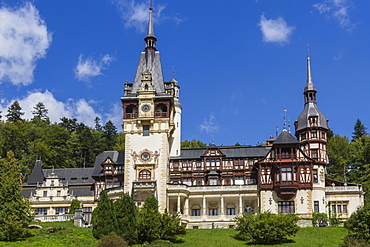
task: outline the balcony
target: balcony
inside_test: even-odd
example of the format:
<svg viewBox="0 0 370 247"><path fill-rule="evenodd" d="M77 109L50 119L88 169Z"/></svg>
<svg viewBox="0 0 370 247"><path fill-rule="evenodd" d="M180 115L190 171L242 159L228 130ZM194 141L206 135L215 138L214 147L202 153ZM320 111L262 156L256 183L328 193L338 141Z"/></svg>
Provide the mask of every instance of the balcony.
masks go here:
<svg viewBox="0 0 370 247"><path fill-rule="evenodd" d="M133 189L155 189L156 187L156 181L151 180L149 181L134 181L133 184Z"/></svg>
<svg viewBox="0 0 370 247"><path fill-rule="evenodd" d="M63 215L35 215L34 219L35 221L46 222L51 222L64 221L68 221L74 218L74 214L65 214Z"/></svg>
<svg viewBox="0 0 370 247"><path fill-rule="evenodd" d="M168 112L155 112L155 118L168 118L169 116L168 117Z"/></svg>
<svg viewBox="0 0 370 247"><path fill-rule="evenodd" d="M124 119L136 119L138 116L138 114L136 113L125 113L124 115Z"/></svg>

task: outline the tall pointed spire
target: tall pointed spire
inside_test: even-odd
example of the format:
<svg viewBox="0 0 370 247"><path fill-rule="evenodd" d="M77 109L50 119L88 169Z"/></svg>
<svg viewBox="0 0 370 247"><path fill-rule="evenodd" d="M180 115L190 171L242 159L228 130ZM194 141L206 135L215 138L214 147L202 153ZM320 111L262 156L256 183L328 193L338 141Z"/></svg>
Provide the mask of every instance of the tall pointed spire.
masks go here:
<svg viewBox="0 0 370 247"><path fill-rule="evenodd" d="M305 100L306 104L308 101L316 101L316 88L312 81L312 77L311 66L310 56L309 43L307 45L307 83L305 87L304 93L306 97L305 96ZM312 97L307 97L310 96Z"/></svg>
<svg viewBox="0 0 370 247"><path fill-rule="evenodd" d="M149 16L149 20L148 25L147 35L144 39L146 43L146 50L149 49L156 50L155 45L155 44L157 40L155 36L154 35L153 15L153 13L152 0L150 0Z"/></svg>

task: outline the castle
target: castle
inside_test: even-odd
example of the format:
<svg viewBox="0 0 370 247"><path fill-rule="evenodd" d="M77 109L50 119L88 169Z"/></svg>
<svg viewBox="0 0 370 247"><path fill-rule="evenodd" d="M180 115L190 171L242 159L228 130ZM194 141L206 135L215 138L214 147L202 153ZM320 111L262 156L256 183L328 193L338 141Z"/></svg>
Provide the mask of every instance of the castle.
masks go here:
<svg viewBox="0 0 370 247"><path fill-rule="evenodd" d="M181 149L181 117L182 107L179 100L180 85L173 77L169 82L164 81L161 65L160 54L156 47L157 39L154 34L152 8L150 8L148 27L145 42L145 49L141 54L134 81L125 83L124 94L121 98L123 109L123 127L126 142L124 151L106 151L96 157L94 168L52 169L42 169L41 161L37 161L27 183L23 185L23 193L29 196L31 205L36 210L36 217L42 220L59 219L65 215L72 199L78 199L82 202L86 223L90 221L92 211L97 205L101 191L106 190L111 198L119 198L124 192L132 195L139 208L148 196L154 196L158 199L160 211L179 212L189 228L235 227L234 217L245 212L254 213L261 211L269 211L273 213L295 213L304 218L311 217L313 212L336 214L345 220L364 202L362 186L358 184L351 184L326 178L325 168L328 163L326 151L328 128L328 120L317 107L316 88L312 81L310 53L307 57L307 81L304 91L304 109L295 122L295 137L285 128L277 138L272 138L259 146L217 146L212 144L202 149Z"/></svg>

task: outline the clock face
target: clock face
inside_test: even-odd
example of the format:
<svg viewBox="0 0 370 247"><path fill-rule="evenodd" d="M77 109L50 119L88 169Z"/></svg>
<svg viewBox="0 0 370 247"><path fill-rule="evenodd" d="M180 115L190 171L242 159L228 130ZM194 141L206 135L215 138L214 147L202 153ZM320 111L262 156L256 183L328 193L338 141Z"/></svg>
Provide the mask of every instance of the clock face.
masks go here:
<svg viewBox="0 0 370 247"><path fill-rule="evenodd" d="M141 107L142 111L145 112L146 112L150 111L150 107L151 109L150 104L143 104Z"/></svg>
<svg viewBox="0 0 370 247"><path fill-rule="evenodd" d="M149 160L151 156L150 155L148 152L145 152L141 154L141 159L145 161Z"/></svg>

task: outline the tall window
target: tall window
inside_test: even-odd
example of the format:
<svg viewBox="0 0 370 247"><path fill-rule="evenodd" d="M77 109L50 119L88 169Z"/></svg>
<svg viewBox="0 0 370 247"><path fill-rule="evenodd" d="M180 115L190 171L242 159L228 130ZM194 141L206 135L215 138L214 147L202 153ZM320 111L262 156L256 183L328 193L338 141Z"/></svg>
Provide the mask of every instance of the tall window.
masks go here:
<svg viewBox="0 0 370 247"><path fill-rule="evenodd" d="M200 209L192 209L192 216L200 216Z"/></svg>
<svg viewBox="0 0 370 247"><path fill-rule="evenodd" d="M318 183L318 170L317 169L313 169L313 181L314 183Z"/></svg>
<svg viewBox="0 0 370 247"><path fill-rule="evenodd" d="M292 168L290 167L284 167L286 168L281 168L282 181L292 181Z"/></svg>
<svg viewBox="0 0 370 247"><path fill-rule="evenodd" d="M295 213L294 205L294 201L279 201L278 204L278 212L281 213Z"/></svg>
<svg viewBox="0 0 370 247"><path fill-rule="evenodd" d="M83 209L84 219L87 224L90 224L92 215L92 207L83 207Z"/></svg>
<svg viewBox="0 0 370 247"><path fill-rule="evenodd" d="M243 176L235 176L235 185L244 185L244 180Z"/></svg>
<svg viewBox="0 0 370 247"><path fill-rule="evenodd" d="M214 216L218 215L217 209L215 208L210 208L209 210L209 214L210 216Z"/></svg>
<svg viewBox="0 0 370 247"><path fill-rule="evenodd" d="M151 172L148 170L142 170L141 172L140 170L139 176L139 180L150 180L151 178Z"/></svg>
<svg viewBox="0 0 370 247"><path fill-rule="evenodd" d="M143 125L143 136L149 136L150 132L150 126L148 125Z"/></svg>
<svg viewBox="0 0 370 247"><path fill-rule="evenodd" d="M319 201L314 201L314 212L317 212L318 214L319 210Z"/></svg>
<svg viewBox="0 0 370 247"><path fill-rule="evenodd" d="M227 208L227 215L235 215L235 208Z"/></svg>

